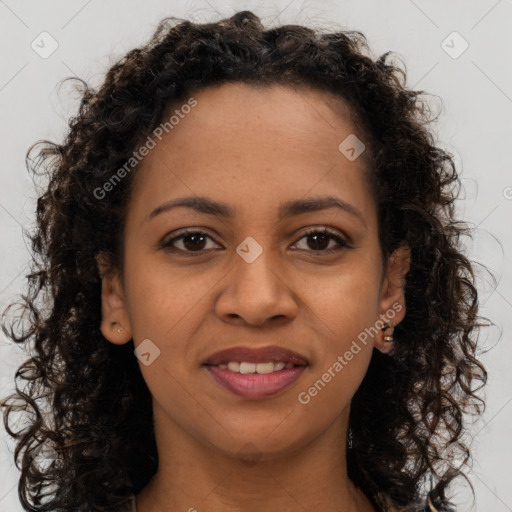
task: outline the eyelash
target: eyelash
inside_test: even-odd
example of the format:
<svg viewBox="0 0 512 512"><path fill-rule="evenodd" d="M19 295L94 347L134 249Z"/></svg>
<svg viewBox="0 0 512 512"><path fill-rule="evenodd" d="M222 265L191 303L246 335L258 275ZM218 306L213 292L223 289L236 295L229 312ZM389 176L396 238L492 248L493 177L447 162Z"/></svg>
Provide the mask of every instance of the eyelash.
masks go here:
<svg viewBox="0 0 512 512"><path fill-rule="evenodd" d="M351 248L350 244L342 237L326 228L321 229L317 228L312 228L303 234L298 241L316 234L326 235L337 243L339 247L321 250L310 250L305 252L310 252L315 256L329 255L342 249L347 249ZM187 229L178 235L167 241L161 243L159 247L172 252L182 252L188 255L195 256L199 256L208 251L203 250L197 251L187 251L171 246L174 242L192 235L202 235L213 240L206 232L191 230Z"/></svg>

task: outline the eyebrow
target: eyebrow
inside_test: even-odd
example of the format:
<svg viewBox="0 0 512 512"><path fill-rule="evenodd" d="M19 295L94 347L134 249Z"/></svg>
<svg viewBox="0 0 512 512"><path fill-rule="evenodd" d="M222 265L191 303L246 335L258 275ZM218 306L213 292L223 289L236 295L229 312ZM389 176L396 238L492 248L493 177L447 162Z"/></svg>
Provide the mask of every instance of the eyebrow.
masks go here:
<svg viewBox="0 0 512 512"><path fill-rule="evenodd" d="M278 216L279 220L290 217L310 212L319 211L332 208L336 208L348 213L357 218L366 226L366 222L361 212L351 204L341 199L331 196L321 196L311 198L294 200L284 203L280 206ZM190 208L200 213L223 218L228 220L234 218L236 210L227 204L212 199L204 196L189 196L168 200L154 209L148 216L148 221L162 213L178 207L185 207Z"/></svg>

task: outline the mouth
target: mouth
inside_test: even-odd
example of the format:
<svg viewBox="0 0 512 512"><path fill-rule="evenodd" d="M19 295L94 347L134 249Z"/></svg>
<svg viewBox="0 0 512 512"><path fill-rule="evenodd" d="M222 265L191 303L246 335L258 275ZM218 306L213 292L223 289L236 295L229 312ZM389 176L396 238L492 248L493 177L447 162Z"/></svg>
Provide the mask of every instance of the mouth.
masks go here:
<svg viewBox="0 0 512 512"><path fill-rule="evenodd" d="M203 364L208 371L223 388L240 397L248 399L259 399L275 395L283 391L297 381L309 364L306 358L295 352L278 346L271 346L258 349L242 347L236 347L218 352L209 357Z"/></svg>
<svg viewBox="0 0 512 512"><path fill-rule="evenodd" d="M286 348L274 345L260 348L238 347L234 347L217 352L207 358L203 364L210 366L228 365L232 363L244 364L243 363L253 364L284 363L284 365L304 366L308 365L308 361L304 356ZM241 369L249 370L249 366L245 365ZM252 373L255 371L247 371L247 373Z"/></svg>

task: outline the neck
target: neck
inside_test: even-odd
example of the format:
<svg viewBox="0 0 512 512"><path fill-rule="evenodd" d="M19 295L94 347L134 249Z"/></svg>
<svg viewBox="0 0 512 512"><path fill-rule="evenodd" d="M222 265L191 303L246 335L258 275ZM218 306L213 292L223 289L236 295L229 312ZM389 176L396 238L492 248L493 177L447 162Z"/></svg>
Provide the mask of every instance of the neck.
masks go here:
<svg viewBox="0 0 512 512"><path fill-rule="evenodd" d="M325 512L376 512L368 500L349 480L346 469L345 436L348 413L338 420L326 431L308 444L282 453L263 454L258 451L254 445L249 444L235 455L227 454L200 442L175 424L164 423L163 412L154 405L155 429L159 458L159 468L153 479L137 497L138 512L166 512L204 510L211 512L258 512L262 510L284 510L288 511L321 510Z"/></svg>

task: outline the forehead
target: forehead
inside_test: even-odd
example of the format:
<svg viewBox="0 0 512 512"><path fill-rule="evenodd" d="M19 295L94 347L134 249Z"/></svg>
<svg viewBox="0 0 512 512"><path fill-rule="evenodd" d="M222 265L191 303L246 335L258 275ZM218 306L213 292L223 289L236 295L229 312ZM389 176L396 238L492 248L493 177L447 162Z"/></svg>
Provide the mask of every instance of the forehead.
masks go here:
<svg viewBox="0 0 512 512"><path fill-rule="evenodd" d="M194 135L198 143L204 143L211 140L223 148L229 146L231 150L239 148L243 149L257 141L266 145L278 146L282 149L286 144L307 143L307 149L311 150L316 147L321 151L322 147L332 142L336 142L343 133L354 133L356 129L352 121L352 111L343 99L327 92L317 90L308 86L295 87L281 84L257 85L234 82L206 88L194 94L197 105L185 116L180 116L177 125L172 128L175 141ZM177 113L181 110L179 104L174 104L167 114Z"/></svg>
<svg viewBox="0 0 512 512"><path fill-rule="evenodd" d="M367 164L362 157L351 161L340 150L339 146L347 137L356 135L360 140L364 138L351 121L349 108L331 94L309 88L293 88L285 85L257 86L240 83L231 83L204 89L192 95L196 106L186 108L176 103L167 114L164 122L173 116L172 128L168 125L160 136L150 135L157 144L142 161L135 176L133 201L152 205L182 195L200 195L231 200L249 206L257 197L259 203L277 205L285 195L289 200L309 195L324 195L337 191L351 196L352 200L363 202L368 193L365 176Z"/></svg>

